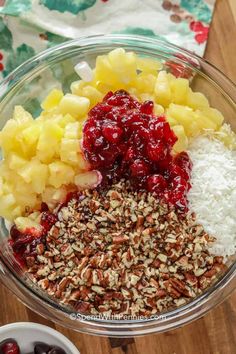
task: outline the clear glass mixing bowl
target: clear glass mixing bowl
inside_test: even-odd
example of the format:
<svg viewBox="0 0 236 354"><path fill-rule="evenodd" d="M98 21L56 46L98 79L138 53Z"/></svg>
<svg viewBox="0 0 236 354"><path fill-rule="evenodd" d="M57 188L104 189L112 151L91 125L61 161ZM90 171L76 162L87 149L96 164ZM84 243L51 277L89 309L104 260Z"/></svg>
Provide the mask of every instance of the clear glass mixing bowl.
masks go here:
<svg viewBox="0 0 236 354"><path fill-rule="evenodd" d="M161 61L165 70L177 72L181 75L192 75L191 86L193 90L198 90L205 94L213 107L218 108L224 115L225 119L236 132L236 86L217 69L201 58L182 49L159 40L136 36L112 35L100 35L76 39L47 50L41 53L23 64L8 76L0 85L0 129L10 119L15 105L20 104L36 117L40 110L40 102L53 87L62 87L64 91L68 91L71 82L79 78L74 71L74 65L81 61L87 61L93 68L97 55L104 54L117 47L122 47L134 51L138 54L157 59ZM153 318L146 320L111 320L84 318L78 316L49 297L32 283L16 264L7 243L8 232L2 219L0 221L0 240L1 244L0 261L0 277L3 283L18 296L26 306L55 322L75 330L91 334L124 337L161 332L172 329L198 318L225 299L233 290L236 286L236 257L232 257L228 263L229 268L222 278L202 295L186 305L163 314L158 318Z"/></svg>

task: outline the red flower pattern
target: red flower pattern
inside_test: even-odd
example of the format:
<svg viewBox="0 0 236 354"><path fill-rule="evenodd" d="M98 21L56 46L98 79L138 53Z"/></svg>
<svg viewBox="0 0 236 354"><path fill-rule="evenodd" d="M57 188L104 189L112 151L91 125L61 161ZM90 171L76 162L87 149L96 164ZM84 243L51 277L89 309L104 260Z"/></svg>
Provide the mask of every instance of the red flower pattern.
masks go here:
<svg viewBox="0 0 236 354"><path fill-rule="evenodd" d="M198 44L202 44L203 43L207 40L209 31L209 27L204 25L202 22L198 21L191 21L189 25L190 29L194 32L196 33L195 37L194 37Z"/></svg>
<svg viewBox="0 0 236 354"><path fill-rule="evenodd" d="M177 78L182 77L180 78L185 78L190 79L193 75L193 70L189 67L188 66L181 63L179 63L169 60L171 61L166 61L165 65L169 68L170 73L174 75ZM199 64L195 61L190 58L185 56L181 54L174 54L175 57L183 60L188 62L193 66L197 68L199 67Z"/></svg>

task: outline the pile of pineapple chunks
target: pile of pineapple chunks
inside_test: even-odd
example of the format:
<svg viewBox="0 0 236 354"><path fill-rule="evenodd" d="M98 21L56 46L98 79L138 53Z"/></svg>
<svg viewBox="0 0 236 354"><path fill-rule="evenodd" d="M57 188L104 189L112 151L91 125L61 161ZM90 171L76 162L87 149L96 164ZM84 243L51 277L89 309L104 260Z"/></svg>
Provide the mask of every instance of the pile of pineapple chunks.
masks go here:
<svg viewBox="0 0 236 354"><path fill-rule="evenodd" d="M0 166L0 215L9 220L13 220L17 217L39 209L42 202L46 203L52 208L64 198L68 190L68 186L76 186L80 188L94 184L94 176L81 152L81 143L83 123L86 119L89 109L101 101L107 92L124 89L141 101L154 100L154 110L157 115L165 114L178 139L174 147L176 152L186 150L189 138L196 136L207 129L217 131L222 127L223 117L219 111L210 107L207 98L201 93L193 92L189 86L189 80L182 78L177 78L163 70L161 62L145 57L138 57L134 52L126 52L121 48L117 48L106 55L98 56L93 74L93 79L90 83L82 80L71 83L71 93L64 93L57 89L52 90L42 104L42 112L39 117L35 119L20 106L16 106L12 119L8 120L0 134L0 145L2 149L4 159Z"/></svg>
<svg viewBox="0 0 236 354"><path fill-rule="evenodd" d="M31 115L20 106L16 106L14 111L13 118L8 120L0 134L0 142L4 158L1 162L0 169L0 215L9 220L12 220L18 216L23 215L29 211L39 209L42 202L46 203L52 208L65 199L68 189L67 185L73 185L77 182L82 184L81 177L89 179L92 172L86 172L89 167L82 154L80 141L82 134L82 120L86 119L89 103L88 98L78 97L77 112L72 111L74 106L65 100L64 102L65 97L61 91L54 89L42 104L43 110L42 114L37 119L33 119Z"/></svg>

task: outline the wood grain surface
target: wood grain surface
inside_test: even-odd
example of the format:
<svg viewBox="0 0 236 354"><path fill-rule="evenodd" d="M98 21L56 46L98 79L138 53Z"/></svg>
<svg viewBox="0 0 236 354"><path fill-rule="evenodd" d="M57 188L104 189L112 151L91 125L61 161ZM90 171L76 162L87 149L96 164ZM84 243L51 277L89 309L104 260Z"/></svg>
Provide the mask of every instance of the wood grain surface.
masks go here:
<svg viewBox="0 0 236 354"><path fill-rule="evenodd" d="M204 317L190 324L176 330L167 333L125 340L116 340L107 338L103 338L81 334L63 328L37 315L28 309L22 304L2 285L0 285L0 325L18 321L32 321L48 325L60 331L75 343L82 354L162 354L236 354L236 290L228 300L210 312ZM207 47L205 57L219 68L236 83L236 0L218 0L215 9Z"/></svg>

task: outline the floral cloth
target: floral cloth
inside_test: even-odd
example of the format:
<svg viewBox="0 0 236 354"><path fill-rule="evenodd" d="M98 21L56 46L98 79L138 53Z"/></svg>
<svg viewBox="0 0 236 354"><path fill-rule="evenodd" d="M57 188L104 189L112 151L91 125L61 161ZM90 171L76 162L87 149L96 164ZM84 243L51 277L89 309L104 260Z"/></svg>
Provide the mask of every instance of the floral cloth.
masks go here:
<svg viewBox="0 0 236 354"><path fill-rule="evenodd" d="M130 0L126 1L118 0L0 0L0 79L10 73L13 69L38 52L51 46L79 36L106 33L125 33L145 35L164 39L202 55L205 47L214 4L215 0Z"/></svg>

